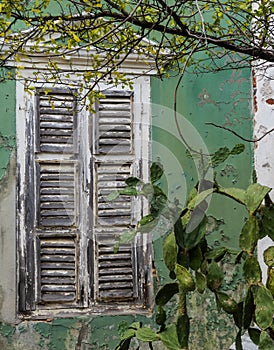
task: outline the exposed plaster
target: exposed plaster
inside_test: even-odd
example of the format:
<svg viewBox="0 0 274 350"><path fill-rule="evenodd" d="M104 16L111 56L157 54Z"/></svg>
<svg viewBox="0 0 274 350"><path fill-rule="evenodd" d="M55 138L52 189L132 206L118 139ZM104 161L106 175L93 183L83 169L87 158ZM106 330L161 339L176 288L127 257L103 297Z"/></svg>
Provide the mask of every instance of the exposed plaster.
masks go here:
<svg viewBox="0 0 274 350"><path fill-rule="evenodd" d="M16 288L15 284L16 274L15 258L16 254L15 244L16 240L15 233L15 224L16 220L15 215L15 154L12 153L9 165L4 176L0 182L0 191L1 195L0 200L0 264L1 268L0 297L4 297L4 301L0 305L0 321L3 320L10 322L14 321L15 317L15 299L16 301L15 292Z"/></svg>
<svg viewBox="0 0 274 350"><path fill-rule="evenodd" d="M270 105L274 105L274 98L268 98L266 101L266 103Z"/></svg>
<svg viewBox="0 0 274 350"><path fill-rule="evenodd" d="M274 102L274 67L268 67L264 65L253 74L255 74L254 79L256 83L256 88L254 92L254 101L257 102L254 107L255 116L254 121L254 137L259 138L274 127L274 110L273 106ZM257 179L258 182L269 187L274 188L274 159L273 155L274 143L274 133L270 133L260 141L255 144L255 167ZM263 274L263 281L265 284L267 277L267 267L263 260L263 251L268 247L274 243L269 237L265 237L264 239L259 241L258 247L260 264ZM269 193L273 201L274 199L274 189Z"/></svg>

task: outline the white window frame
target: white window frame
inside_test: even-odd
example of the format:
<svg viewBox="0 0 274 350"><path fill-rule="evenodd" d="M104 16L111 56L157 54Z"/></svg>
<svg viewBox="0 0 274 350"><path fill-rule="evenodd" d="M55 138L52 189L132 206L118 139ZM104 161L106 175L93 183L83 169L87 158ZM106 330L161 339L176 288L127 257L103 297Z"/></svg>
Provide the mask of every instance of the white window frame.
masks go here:
<svg viewBox="0 0 274 350"><path fill-rule="evenodd" d="M24 90L24 85L25 81L37 80L32 85L34 89L39 87L50 88L53 86L56 88L64 86L57 84L51 84L44 81L45 73L43 71L43 80L34 75L33 62L27 60L19 64L26 66L20 72L20 77L16 84L16 112L17 152L17 175L18 183L17 203L19 203L17 214L17 225L19 234L17 238L17 246L23 255L25 251L26 236L25 223L25 211L24 202L26 187L26 180L22 174L25 174L26 158L26 145L28 141L26 131L27 125L27 121L26 117L33 107L34 94ZM125 61L122 71L133 74L129 78L134 78L133 82L134 100L134 115L136 126L134 131L135 135L134 139L136 152L135 157L135 167L133 175L138 176L142 176L143 181L148 181L149 177L150 149L150 76L143 73L147 70L147 64L134 61L136 66L133 65L133 60L130 56L130 60ZM145 313L150 312L152 287L151 276L152 257L150 237L142 234L142 236L138 236L136 240L136 246L141 246L147 251L143 253L150 259L145 263L150 266L149 271L147 291L147 299L143 305L137 305L134 311L134 305L125 303L120 306L117 304L113 306L99 304L95 302L91 303L87 293L83 305L82 309L63 309L61 308L57 310L41 308L29 313L29 315L18 313L19 317L28 318L42 318L50 316L70 316L75 313L79 314L83 313L102 314L132 313L133 311L139 313ZM81 121L80 130L86 135L79 140L90 139L90 129L88 123L90 116L88 110L83 108L81 112ZM79 61L79 56L63 59L58 64L65 70L69 67L72 62L77 69L76 61L79 67L86 65L86 57ZM135 221L148 212L147 203L140 198L136 200L138 216ZM84 142L83 146L86 150L85 154L86 158L86 176L90 177L89 159L91 158L90 149L88 144ZM46 58L34 61L36 66L43 67L46 61ZM89 283L86 276L83 272L79 277L82 279L82 283L87 287ZM99 88L103 90L110 87L102 83ZM90 193L86 186L86 199L89 200ZM82 255L82 259L86 261L87 252ZM122 86L116 86L115 90L122 90ZM17 270L19 276L20 270L20 266L18 263ZM73 82L73 76L69 79L68 83ZM80 79L76 76L75 81Z"/></svg>

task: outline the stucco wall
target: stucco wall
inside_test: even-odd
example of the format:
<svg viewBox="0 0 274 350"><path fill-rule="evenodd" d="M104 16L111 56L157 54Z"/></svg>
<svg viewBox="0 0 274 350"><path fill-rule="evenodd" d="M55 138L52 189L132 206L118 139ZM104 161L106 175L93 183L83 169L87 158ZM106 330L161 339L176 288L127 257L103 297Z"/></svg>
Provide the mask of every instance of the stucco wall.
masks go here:
<svg viewBox="0 0 274 350"><path fill-rule="evenodd" d="M274 132L270 132L274 127L274 69L265 65L255 71L253 79L255 115L254 126L254 135L257 139L261 139L255 145L255 152L254 156L255 160L255 166L258 182L269 187L274 188L274 159L273 155L274 143ZM263 251L269 246L274 244L274 242L268 237L265 238L259 242L259 259L263 272L263 281L266 282L267 276L267 267L263 260ZM274 192L273 189L270 193L272 200L274 200Z"/></svg>
<svg viewBox="0 0 274 350"><path fill-rule="evenodd" d="M14 141L15 131L15 107L14 82L1 86L0 122L0 133L10 137L9 140L13 140L9 152L2 152L0 159L2 171L0 209L0 255L1 271L0 294L0 350L61 350L115 349L120 331L133 321L141 321L145 324L153 323L152 317L136 316L87 316L64 319L49 319L44 322L22 321L15 319L15 302L16 286L15 282L16 256L16 244L15 191L16 187ZM178 113L190 121L211 153L223 146L233 147L237 143L241 142L237 137L228 132L204 124L209 121L232 128L244 136L251 137L252 125L250 75L248 71L238 71L234 70L201 76L189 75L182 81L178 94ZM197 177L197 169L188 159L178 143L179 137L175 126L172 112L168 108L173 108L173 97L177 79L163 80L152 78L152 85L152 135L153 139L152 150L152 158L162 160L166 171L162 186L169 190L171 198L179 197L182 202L190 188L195 184ZM192 295L191 306L193 321L191 349L226 350L231 345L235 330L227 316L223 315L219 316L212 306L213 299L207 294L203 296ZM217 246L224 242L230 245L236 245L235 234L240 228L246 214L228 200L220 205L219 198L213 197L209 211L225 222L212 236L212 244ZM217 169L219 181L224 185L244 187L250 182L252 171L252 147L247 143L245 152L237 157L232 157ZM154 253L158 284L165 283L168 274L162 259L162 246L163 236L157 236L154 241ZM239 276L226 274L233 286L239 282ZM1 103L6 98L7 104ZM183 119L179 117L181 125ZM148 349L145 345L141 349Z"/></svg>

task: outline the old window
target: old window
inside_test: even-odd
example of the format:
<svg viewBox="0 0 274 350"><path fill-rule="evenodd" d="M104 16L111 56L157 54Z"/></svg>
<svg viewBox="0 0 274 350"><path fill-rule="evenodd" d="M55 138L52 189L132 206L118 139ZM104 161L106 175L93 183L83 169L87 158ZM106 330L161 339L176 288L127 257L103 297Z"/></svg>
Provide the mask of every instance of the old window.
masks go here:
<svg viewBox="0 0 274 350"><path fill-rule="evenodd" d="M95 112L90 112L84 105L75 88L45 84L33 84L33 94L24 91L20 82L17 87L18 183L18 310L23 316L27 314L40 317L49 313L88 312L109 312L132 310L143 310L150 305L150 278L151 254L149 241L145 235L139 236L130 243L121 245L118 252L114 252L114 244L120 234L135 225L144 208L141 198L120 197L113 201L107 201L106 196L113 191L125 186L124 180L131 175L147 178L149 139L149 78L141 77L136 80L132 91L109 87L104 90L105 97L94 105Z"/></svg>

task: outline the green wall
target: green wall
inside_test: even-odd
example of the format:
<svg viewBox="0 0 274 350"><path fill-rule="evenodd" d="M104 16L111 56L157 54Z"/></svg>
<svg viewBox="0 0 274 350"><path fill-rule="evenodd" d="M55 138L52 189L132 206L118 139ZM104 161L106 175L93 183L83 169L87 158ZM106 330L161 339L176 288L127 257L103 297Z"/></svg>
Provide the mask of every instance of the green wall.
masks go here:
<svg viewBox="0 0 274 350"><path fill-rule="evenodd" d="M221 147L233 148L235 144L241 143L245 145L245 150L242 154L230 157L212 171L220 184L229 187L237 187L246 188L252 179L253 167L253 145L240 139L232 133L206 124L210 122L230 128L245 138L251 139L253 122L251 106L251 87L250 72L246 70L231 70L215 73L209 73L202 75L185 75L179 86L177 97L177 116L182 134L193 131L185 128L184 117L188 120L204 142L207 150L211 154ZM154 159L163 161L165 172L165 177L162 182L162 186L167 189L171 198L185 199L188 192L196 183L199 171L194 163L186 154L186 147L181 143L180 136L176 129L174 114L165 117L166 107L159 108L158 104L172 109L174 104L174 95L177 79L162 80L154 78L152 82L152 100L155 105L153 111L152 132L152 154ZM234 342L235 330L231 320L227 315L217 313L214 298L207 293L202 296L194 292L188 304L192 319L192 326L191 335L192 339L191 350L205 349L212 350L218 349L222 350L227 349ZM213 195L206 215L214 216L217 220L212 221L214 231L207 236L212 246L223 245L234 248L238 246L236 238L240 231L247 214L241 206L229 199ZM224 266L226 282L234 289L239 286L241 294L241 278L235 266L228 263ZM159 273L162 277L168 275L164 264L160 264L161 258L162 237L155 241L155 258L158 263ZM161 128L157 121L160 117L164 122ZM183 163L181 169L178 163ZM165 156L161 154L164 149Z"/></svg>
<svg viewBox="0 0 274 350"><path fill-rule="evenodd" d="M226 146L230 148L241 141L231 133L205 124L210 121L229 127L243 136L248 137L252 136L251 97L250 71L237 70L201 75L187 75L180 84L177 99L179 124L184 126L183 116L188 119L211 153L221 147ZM147 318L143 316L92 316L88 316L65 319L49 319L45 322L21 321L0 324L0 350L80 350L94 349L113 350L118 341L119 334L133 321L142 321L145 325L153 322L153 316ZM168 108L173 108L174 94L177 78L166 80L152 78L152 158L162 160L165 170L165 176L161 184L168 190L171 199L176 197L183 203L191 187L197 182L197 166L189 159L177 133L173 113ZM202 296L194 294L190 301L194 326L192 330L192 350L221 350L228 349L232 341L235 330L226 315L219 315L212 306L213 301L208 295ZM15 81L1 83L0 98L0 179L8 175L10 157L15 145ZM223 242L236 247L235 237L243 222L245 215L241 208L230 201L212 197L208 214L214 214L221 224L216 226L215 232L210 237L212 244L217 246ZM216 169L218 181L224 185L241 187L245 188L252 178L252 148L247 142L244 154L230 158ZM163 236L158 236L154 242L154 250L157 278L154 284L162 284L169 278L162 257L162 246ZM235 287L240 279L237 273L227 273L232 270L228 265L226 277ZM4 304L6 296L2 296L2 301ZM0 285L0 299L1 301L1 283ZM142 349L149 349L143 345ZM156 348L161 349L160 345Z"/></svg>
<svg viewBox="0 0 274 350"><path fill-rule="evenodd" d="M1 72L0 76L0 80L1 84L0 87L0 180L1 180L7 168L11 154L11 152L15 149L16 137L15 116L16 118L15 109L15 80L7 80L1 83L1 81L5 76L5 72Z"/></svg>

